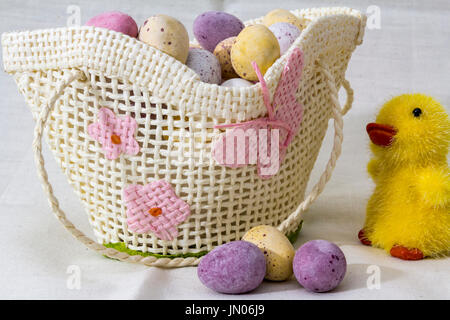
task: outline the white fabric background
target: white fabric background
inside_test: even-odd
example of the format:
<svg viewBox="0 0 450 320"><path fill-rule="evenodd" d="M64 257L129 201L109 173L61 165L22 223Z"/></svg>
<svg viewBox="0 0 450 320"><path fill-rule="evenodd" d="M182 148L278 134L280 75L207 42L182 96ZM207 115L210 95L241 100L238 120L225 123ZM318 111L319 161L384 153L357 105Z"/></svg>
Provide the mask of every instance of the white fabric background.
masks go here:
<svg viewBox="0 0 450 320"><path fill-rule="evenodd" d="M308 240L321 238L336 242L347 256L348 272L345 279L335 291L325 294L313 294L300 287L294 279L280 283L264 282L256 291L239 297L217 294L202 286L196 275L196 268L168 270L124 263L107 259L88 250L69 235L52 215L36 175L31 146L34 122L28 108L10 76L0 71L0 212L1 216L0 231L1 254L0 265L0 298L50 298L73 299L89 298L150 299L429 299L450 299L450 259L430 260L407 262L392 258L383 251L361 245L356 236L364 221L366 203L373 186L364 169L369 158L368 140L365 130L366 123L374 120L377 109L383 102L397 94L417 91L431 94L449 108L450 104L450 4L447 0L433 1L289 1L285 0L233 1L203 1L73 0L18 1L0 0L0 32L66 26L68 5L80 5L82 23L94 15L107 10L119 10L130 14L140 23L152 14L165 13L174 16L183 22L192 36L192 22L197 15L206 10L222 10L235 14L244 20L260 16L277 7L289 9L328 6L349 6L365 12L370 5L378 5L381 11L381 30L367 30L364 42L354 53L346 75L355 90L355 100L353 108L345 118L345 135L342 155L338 162L332 178L322 194L305 216L304 227L296 244L296 248ZM50 154L46 150L47 168L63 207L71 219L85 231L91 234L85 213ZM331 146L331 129L326 138L312 177L314 183L325 165ZM79 266L81 273L81 290L67 289L67 268L72 265ZM380 290L367 288L367 267L377 265L382 273Z"/></svg>

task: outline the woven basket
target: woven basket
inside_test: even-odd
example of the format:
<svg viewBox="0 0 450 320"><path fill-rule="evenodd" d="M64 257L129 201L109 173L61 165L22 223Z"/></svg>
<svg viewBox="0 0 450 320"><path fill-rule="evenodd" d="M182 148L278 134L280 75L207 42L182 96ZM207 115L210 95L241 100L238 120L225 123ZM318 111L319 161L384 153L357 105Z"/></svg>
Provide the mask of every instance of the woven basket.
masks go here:
<svg viewBox="0 0 450 320"><path fill-rule="evenodd" d="M55 215L76 238L92 249L111 258L150 265L170 267L197 265L203 254L224 243L240 239L247 230L261 224L277 226L285 235L294 232L302 221L301 215L321 192L330 176L341 151L343 116L352 105L353 92L344 77L348 62L356 46L362 43L366 19L360 12L346 8L320 8L292 12L311 21L287 53L275 62L265 75L269 93L273 94L289 53L297 46L304 52L304 68L296 96L305 108L300 128L289 147L279 172L270 179L260 179L255 166L229 168L218 165L211 156L212 143L222 131L213 127L219 124L241 122L264 116L266 112L259 84L244 88L229 88L203 83L193 71L173 58L137 40L113 31L91 27L62 28L2 34L4 69L12 75L30 107L37 122L33 146L39 175ZM125 204L122 199L123 189L130 184L143 184L162 179L171 184L177 196L189 204L191 214L178 228L178 236L172 240L161 240L152 233L138 234L128 230ZM132 116L137 122L136 140L141 148L138 154L121 156L115 160L107 159L100 145L87 134L87 127L97 120L98 110L104 106L120 116ZM57 161L84 205L97 241L92 240L77 229L66 217L54 195L45 170L41 149L42 135L46 139ZM334 146L324 172L310 194L305 197L306 186L327 129L329 118L334 120ZM342 85L347 90L347 103L342 109L339 105L338 92ZM258 19L246 23L254 24Z"/></svg>

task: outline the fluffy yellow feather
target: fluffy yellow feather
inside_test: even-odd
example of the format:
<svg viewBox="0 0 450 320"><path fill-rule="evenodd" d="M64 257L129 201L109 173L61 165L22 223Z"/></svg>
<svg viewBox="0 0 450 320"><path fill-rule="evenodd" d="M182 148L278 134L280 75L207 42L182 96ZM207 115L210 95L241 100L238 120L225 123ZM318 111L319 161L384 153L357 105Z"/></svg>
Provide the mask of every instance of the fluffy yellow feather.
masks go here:
<svg viewBox="0 0 450 320"><path fill-rule="evenodd" d="M447 161L450 139L450 120L444 108L433 98L422 94L406 94L394 98L383 105L374 123L368 125L367 130L372 142L370 146L374 156L368 164L368 171L376 184L375 190L368 203L365 224L360 234L360 238L363 243L382 248L399 258L410 260L448 255L450 251L450 176Z"/></svg>

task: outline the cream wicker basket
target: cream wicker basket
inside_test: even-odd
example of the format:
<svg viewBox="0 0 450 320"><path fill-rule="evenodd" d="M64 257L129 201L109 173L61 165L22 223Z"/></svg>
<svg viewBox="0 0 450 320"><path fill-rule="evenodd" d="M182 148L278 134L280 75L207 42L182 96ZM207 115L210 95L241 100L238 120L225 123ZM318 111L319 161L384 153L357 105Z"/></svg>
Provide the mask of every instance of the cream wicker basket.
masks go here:
<svg viewBox="0 0 450 320"><path fill-rule="evenodd" d="M90 27L62 28L2 34L4 69L12 75L30 107L36 122L34 148L38 172L54 213L71 234L90 248L111 258L148 265L170 267L197 265L203 254L224 243L240 239L244 232L257 225L266 224L277 226L285 235L296 231L302 220L301 215L321 192L330 177L341 150L343 122L342 117L352 105L353 92L344 77L348 62L356 46L362 43L366 19L360 12L346 8L319 8L292 12L311 21L293 45L303 50L304 66L296 97L305 107L300 129L290 145L279 172L270 179L260 179L255 166L229 168L218 165L211 157L212 142L222 131L213 127L218 124L240 122L264 116L266 112L259 84L244 88L229 88L203 83L193 71L171 57L135 39L112 31ZM171 184L177 196L190 205L190 216L178 226L178 236L172 240L161 240L152 233L136 234L127 227L126 207L122 198L123 188L131 184L144 184L161 179ZM119 116L132 116L137 122L136 140L141 150L135 155L123 155L112 161L105 157L100 145L87 134L88 125L96 121L98 112L104 106ZM77 229L66 217L54 195L45 170L41 151L42 135L46 139L57 161L84 205L97 241L92 240ZM327 129L329 118L334 120L334 147L324 172L309 195L305 197L306 186ZM269 91L273 94L286 61L286 53L264 74ZM347 103L342 109L339 105L338 92L342 85L347 90ZM257 23L259 19L247 23Z"/></svg>

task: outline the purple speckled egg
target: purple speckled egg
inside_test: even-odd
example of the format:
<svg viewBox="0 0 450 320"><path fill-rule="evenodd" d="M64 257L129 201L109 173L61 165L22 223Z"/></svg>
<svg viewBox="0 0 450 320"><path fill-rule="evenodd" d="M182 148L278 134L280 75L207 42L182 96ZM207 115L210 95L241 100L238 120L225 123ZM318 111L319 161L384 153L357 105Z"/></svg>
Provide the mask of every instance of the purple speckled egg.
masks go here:
<svg viewBox="0 0 450 320"><path fill-rule="evenodd" d="M307 289L314 292L326 292L331 290L338 286L345 276L347 266L345 256L338 246L325 240L313 240L306 243L298 249L295 255L293 263L293 269L295 277L300 284Z"/></svg>
<svg viewBox="0 0 450 320"><path fill-rule="evenodd" d="M297 27L292 24L284 22L277 22L279 23L272 24L269 28L277 39L280 46L280 54L283 55L290 47L296 39L297 39L301 32Z"/></svg>
<svg viewBox="0 0 450 320"><path fill-rule="evenodd" d="M248 292L257 288L263 281L266 271L266 261L264 255L258 247L250 242L242 241L234 241L220 246L216 248L203 257L198 266L197 274L200 280L206 287L218 292L230 294L238 294Z"/></svg>
<svg viewBox="0 0 450 320"><path fill-rule="evenodd" d="M208 83L215 84L221 84L221 69L220 64L216 56L210 52L206 50L197 48L190 48L189 51L186 63L186 65L197 73L200 77L201 81Z"/></svg>
<svg viewBox="0 0 450 320"><path fill-rule="evenodd" d="M219 42L227 38L237 36L245 26L240 19L228 13L217 11L208 11L198 16L194 21L193 28L194 35L200 45L205 49L211 52L213 52Z"/></svg>
<svg viewBox="0 0 450 320"><path fill-rule="evenodd" d="M85 25L97 27L104 28L115 31L120 32L129 36L136 38L138 34L138 27L136 23L133 18L126 14L116 11L111 12L106 12L98 15L90 19Z"/></svg>

